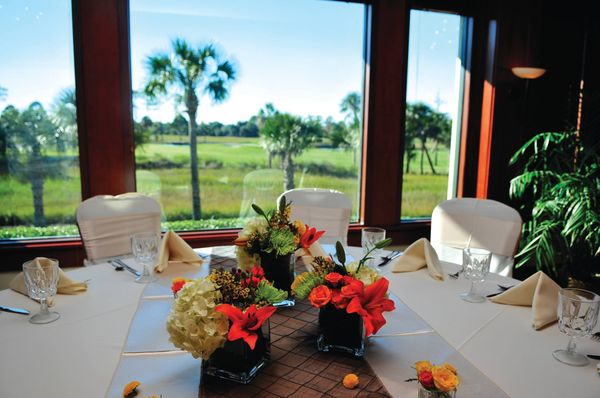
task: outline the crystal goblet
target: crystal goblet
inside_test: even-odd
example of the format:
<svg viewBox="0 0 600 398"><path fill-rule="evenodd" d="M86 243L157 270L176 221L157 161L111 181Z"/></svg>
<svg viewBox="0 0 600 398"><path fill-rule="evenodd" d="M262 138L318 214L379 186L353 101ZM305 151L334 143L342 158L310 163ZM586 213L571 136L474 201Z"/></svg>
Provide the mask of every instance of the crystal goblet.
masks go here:
<svg viewBox="0 0 600 398"><path fill-rule="evenodd" d="M386 235L386 230L381 228L371 227L363 228L361 234L361 244L363 251L363 256L367 253L379 242L385 239ZM373 260L380 257L381 251L379 250L374 250L370 255L371 259L367 262L367 265L372 266L373 264Z"/></svg>
<svg viewBox="0 0 600 398"><path fill-rule="evenodd" d="M60 318L60 313L53 311L49 311L48 304L48 300L56 294L59 275L59 269L58 260L52 259L46 259L40 260L36 259L27 262L23 264L23 273L25 283L29 297L40 302L40 312L32 316L29 321L35 324L43 324L52 322Z"/></svg>
<svg viewBox="0 0 600 398"><path fill-rule="evenodd" d="M136 262L142 265L143 269L141 275L135 279L135 282L140 283L150 283L158 279L153 274L153 268L155 264L155 260L158 254L159 244L159 236L155 233L139 233L132 236L132 250Z"/></svg>
<svg viewBox="0 0 600 398"><path fill-rule="evenodd" d="M558 316L559 323L558 325L561 332L569 336L569 341L566 349L556 350L553 353L554 358L563 363L574 366L584 366L589 362L586 356L575 352L576 346L575 338L582 337L590 335L597 322L600 306L600 297L592 292L586 290L573 288L564 288L559 291Z"/></svg>
<svg viewBox="0 0 600 398"><path fill-rule="evenodd" d="M480 294L476 292L475 286L475 282L483 282L489 271L491 259L491 252L485 249L473 248L468 247L463 249L463 274L465 278L471 281L469 292L458 295L464 300L473 303L477 303L485 301L485 298Z"/></svg>

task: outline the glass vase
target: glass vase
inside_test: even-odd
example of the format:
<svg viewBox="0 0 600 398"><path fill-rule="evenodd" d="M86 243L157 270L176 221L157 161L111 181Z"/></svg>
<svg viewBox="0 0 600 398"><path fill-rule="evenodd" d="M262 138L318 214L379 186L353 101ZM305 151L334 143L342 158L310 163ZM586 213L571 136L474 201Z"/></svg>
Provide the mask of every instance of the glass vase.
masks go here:
<svg viewBox="0 0 600 398"><path fill-rule="evenodd" d="M447 392L443 392L438 390L428 390L421 385L419 385L418 398L455 398L456 394L456 390L452 390Z"/></svg>
<svg viewBox="0 0 600 398"><path fill-rule="evenodd" d="M320 309L319 316L319 335L317 341L318 350L323 352L334 351L345 352L353 355L357 357L362 357L365 352L365 340L364 325L362 317L356 313L348 314L345 309L337 309L333 305L329 304Z"/></svg>
<svg viewBox="0 0 600 398"><path fill-rule="evenodd" d="M208 360L203 361L202 369L204 374L243 384L249 384L257 374L268 362L270 358L270 321L267 319L258 331L258 338L254 350L251 349L246 342L242 339L231 341L226 340L224 346L216 350Z"/></svg>
<svg viewBox="0 0 600 398"><path fill-rule="evenodd" d="M275 287L288 292L288 298L278 303L273 304L276 307L288 307L296 305L291 293L291 286L295 277L294 267L296 258L294 253L288 254L289 255L278 256L273 252L269 253L263 252L260 255L260 264L264 271L266 279L272 282Z"/></svg>

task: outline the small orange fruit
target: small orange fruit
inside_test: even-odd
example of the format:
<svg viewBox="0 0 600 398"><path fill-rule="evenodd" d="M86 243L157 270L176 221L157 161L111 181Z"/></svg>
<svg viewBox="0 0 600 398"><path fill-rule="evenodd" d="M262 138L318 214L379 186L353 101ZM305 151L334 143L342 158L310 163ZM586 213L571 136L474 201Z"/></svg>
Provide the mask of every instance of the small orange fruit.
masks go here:
<svg viewBox="0 0 600 398"><path fill-rule="evenodd" d="M138 381L132 381L125 385L125 386L123 390L123 397L126 398L135 396L137 393L136 389L141 383Z"/></svg>
<svg viewBox="0 0 600 398"><path fill-rule="evenodd" d="M343 382L344 387L348 388L349 389L354 389L359 383L359 379L357 375L352 373L349 373L344 377Z"/></svg>

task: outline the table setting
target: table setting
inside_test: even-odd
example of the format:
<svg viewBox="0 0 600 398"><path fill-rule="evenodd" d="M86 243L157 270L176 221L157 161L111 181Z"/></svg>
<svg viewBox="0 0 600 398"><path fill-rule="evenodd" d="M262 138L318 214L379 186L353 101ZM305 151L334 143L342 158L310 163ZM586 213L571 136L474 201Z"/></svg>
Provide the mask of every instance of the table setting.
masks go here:
<svg viewBox="0 0 600 398"><path fill-rule="evenodd" d="M386 251L385 231L366 229L362 247L318 244L319 230L287 218L289 203L270 213L256 211L267 225L279 224L292 241L291 279L273 285L257 256L243 257L253 234L262 231L263 242L282 232L271 233L255 220L252 228L243 230L234 245L193 250L175 232L132 238L132 255L109 259L64 273L56 260L40 258L27 262L8 290L0 291L0 322L2 358L0 377L0 396L91 396L120 397L135 393L142 397L253 396L343 396L350 392L367 396L460 397L503 397L560 396L598 397L600 380L593 355L600 355L597 318L600 304L599 296L577 289L562 289L541 271L522 281L489 273L489 252L468 245L463 252L463 265L440 260L427 239L419 239L403 251ZM261 243L267 251L273 243ZM36 382L26 381L34 373Z"/></svg>

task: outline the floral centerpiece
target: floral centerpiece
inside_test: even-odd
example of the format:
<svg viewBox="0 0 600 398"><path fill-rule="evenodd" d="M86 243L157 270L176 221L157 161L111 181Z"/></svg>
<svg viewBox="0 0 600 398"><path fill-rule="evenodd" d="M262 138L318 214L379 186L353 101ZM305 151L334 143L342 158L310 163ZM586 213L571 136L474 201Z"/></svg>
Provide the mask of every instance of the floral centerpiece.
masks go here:
<svg viewBox="0 0 600 398"><path fill-rule="evenodd" d="M409 379L409 381L418 380L420 385L418 398L454 398L460 381L458 377L456 368L452 365L447 363L437 366L432 365L431 361L417 361L415 365L417 375L417 379Z"/></svg>
<svg viewBox="0 0 600 398"><path fill-rule="evenodd" d="M325 232L309 226L298 220L290 221L291 203L286 202L285 196L283 196L276 210L269 212L265 212L258 205L252 204L254 211L260 216L249 221L238 235L235 241L238 263L242 269L248 269L258 262L264 270L266 278L271 281L277 288L291 292L290 287L294 279L294 268L295 258L294 253L299 249L307 249L319 239ZM291 298L286 305L293 305Z"/></svg>
<svg viewBox="0 0 600 398"><path fill-rule="evenodd" d="M378 332L386 322L382 312L395 310L395 305L387 296L389 282L376 271L364 264L370 259L369 254L374 250L380 249L391 243L391 238L379 242L359 261L346 264L346 255L340 242L336 242L336 256L339 263L334 262L332 258L316 257L312 264L313 270L298 275L292 285L292 291L298 299L308 298L313 306L320 309L319 318L320 334L317 341L319 350L324 351L334 350L348 352L358 356L364 355L365 347L364 338Z"/></svg>
<svg viewBox="0 0 600 398"><path fill-rule="evenodd" d="M203 369L205 373L243 383L249 383L259 370L264 366L270 355L270 335L268 318L277 310L272 304L282 301L287 297L287 293L276 288L264 278L264 271L256 264L249 273L240 269L212 271L208 276L193 280L178 278L173 279L172 289L176 296L166 326L170 336L170 340L175 346L191 353L194 358L202 358L205 362Z"/></svg>

